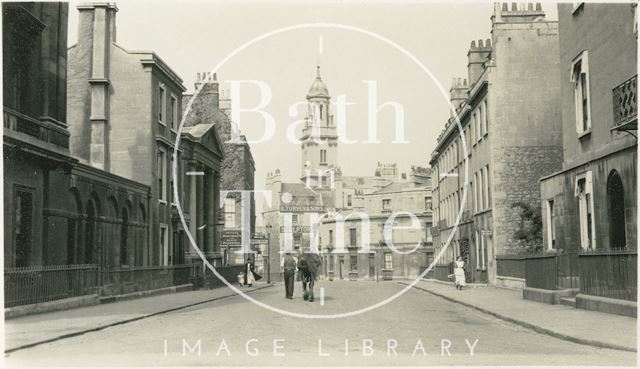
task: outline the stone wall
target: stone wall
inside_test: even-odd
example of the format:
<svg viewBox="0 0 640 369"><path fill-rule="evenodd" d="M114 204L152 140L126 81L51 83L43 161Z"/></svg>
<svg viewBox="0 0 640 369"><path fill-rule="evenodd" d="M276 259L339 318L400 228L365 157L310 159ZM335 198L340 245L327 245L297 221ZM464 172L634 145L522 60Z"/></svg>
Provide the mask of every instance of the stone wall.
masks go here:
<svg viewBox="0 0 640 369"><path fill-rule="evenodd" d="M539 147L522 146L524 147L502 147L494 149L492 186L493 204L494 238L496 254L512 254L525 251L517 249L514 234L520 224L520 210L512 207L514 203L523 202L530 205L535 209L540 200L540 187L538 179L560 167L561 161L561 148L557 146Z"/></svg>

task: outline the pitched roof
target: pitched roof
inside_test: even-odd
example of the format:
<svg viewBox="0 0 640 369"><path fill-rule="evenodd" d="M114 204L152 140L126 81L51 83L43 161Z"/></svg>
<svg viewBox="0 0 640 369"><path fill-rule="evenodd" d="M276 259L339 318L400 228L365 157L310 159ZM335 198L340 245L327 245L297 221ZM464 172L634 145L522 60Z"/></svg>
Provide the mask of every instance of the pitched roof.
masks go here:
<svg viewBox="0 0 640 369"><path fill-rule="evenodd" d="M195 138L202 138L209 130L215 126L215 124L196 124L198 125L191 126L187 126L183 127L182 132L183 134L187 134L190 135Z"/></svg>
<svg viewBox="0 0 640 369"><path fill-rule="evenodd" d="M412 182L406 181L397 181L389 184L385 186L379 190L374 192L374 194L383 194L400 192L408 190L417 190L421 189Z"/></svg>
<svg viewBox="0 0 640 369"><path fill-rule="evenodd" d="M306 187L304 183L282 183L282 193L286 192L290 193L294 197L310 197L316 199L319 203L320 199L320 195L316 192L311 189Z"/></svg>

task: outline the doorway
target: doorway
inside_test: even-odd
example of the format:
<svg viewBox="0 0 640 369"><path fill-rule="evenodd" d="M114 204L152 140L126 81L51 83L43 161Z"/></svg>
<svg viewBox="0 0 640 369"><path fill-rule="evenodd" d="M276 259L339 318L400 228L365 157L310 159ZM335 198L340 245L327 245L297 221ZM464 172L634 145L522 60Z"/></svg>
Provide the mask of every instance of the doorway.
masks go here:
<svg viewBox="0 0 640 369"><path fill-rule="evenodd" d="M375 277L375 254L369 254L369 260L368 258L369 264L369 277L372 279L376 278Z"/></svg>

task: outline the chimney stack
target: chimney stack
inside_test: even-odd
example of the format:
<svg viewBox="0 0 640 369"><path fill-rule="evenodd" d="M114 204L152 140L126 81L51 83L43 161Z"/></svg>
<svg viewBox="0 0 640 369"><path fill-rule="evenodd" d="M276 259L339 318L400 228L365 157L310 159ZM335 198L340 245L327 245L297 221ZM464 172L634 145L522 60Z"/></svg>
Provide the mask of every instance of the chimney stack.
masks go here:
<svg viewBox="0 0 640 369"><path fill-rule="evenodd" d="M467 79L459 78L453 78L452 83L450 90L450 102L456 112L460 106L468 97L468 84ZM452 117L455 115L454 112L450 112Z"/></svg>
<svg viewBox="0 0 640 369"><path fill-rule="evenodd" d="M468 53L468 87L472 88L475 84L480 76L483 72L485 67L484 65L489 59L492 49L491 40L487 38L486 42L480 39L476 46L476 41L472 41Z"/></svg>
<svg viewBox="0 0 640 369"><path fill-rule="evenodd" d="M198 99L201 100L206 99L206 104L214 106L219 108L220 104L219 97L219 84L217 80L217 74L209 72L200 72L202 73L197 73L195 85L195 89L198 90L202 85L202 88L198 95Z"/></svg>
<svg viewBox="0 0 640 369"><path fill-rule="evenodd" d="M87 69L92 71L89 79L91 104L90 119L91 132L89 161L94 167L109 171L109 151L108 132L109 114L108 109L109 103L110 65L111 45L115 41L116 33L115 25L117 8L115 4L106 2L82 4L77 7L79 11L79 30L90 30L90 32L78 32L78 47L91 50L91 59L86 61L90 64Z"/></svg>

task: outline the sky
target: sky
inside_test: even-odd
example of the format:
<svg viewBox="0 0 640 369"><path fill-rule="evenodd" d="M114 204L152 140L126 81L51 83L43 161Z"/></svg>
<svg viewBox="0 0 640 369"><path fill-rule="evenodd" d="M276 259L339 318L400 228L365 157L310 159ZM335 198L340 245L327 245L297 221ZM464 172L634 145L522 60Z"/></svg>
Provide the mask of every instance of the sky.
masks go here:
<svg viewBox="0 0 640 369"><path fill-rule="evenodd" d="M250 144L256 165L256 189L263 189L267 173L279 168L285 181L297 181L301 174L301 148L286 138L287 127L302 119L302 115L290 116L290 106L305 99L308 90L315 77L317 65L333 99L346 94L347 101L356 103L347 107L346 134L353 144L339 143L338 161L344 175L372 176L378 162L397 163L402 172L408 172L411 165L427 166L437 138L449 116L448 93L453 77L467 77L467 53L471 41L490 38L492 3L486 1L445 3L405 1L383 2L343 1L282 1L278 2L129 0L117 2L117 43L128 50L154 50L182 79L189 92L193 92L196 73L210 71L231 53L247 42L277 29L303 24L338 24L365 30L383 37L403 48L425 66L433 78L426 73L409 57L394 47L370 35L342 28L316 26L281 32L254 43L235 54L216 72L222 88L229 88L228 80L252 80L267 83L272 95L264 109L275 121L275 133L263 142ZM393 100L404 110L404 143L393 143L396 121L393 108L385 105L377 114L377 135L380 143L364 143L370 133L367 122L370 116L368 84L363 81L375 81L377 86L376 107ZM240 115L240 128L249 140L260 140L266 130L262 114L247 112ZM255 83L241 83L239 108L254 108L264 97ZM71 2L69 14L69 46L77 41L78 2ZM555 19L556 5L548 3L542 5L549 19Z"/></svg>

